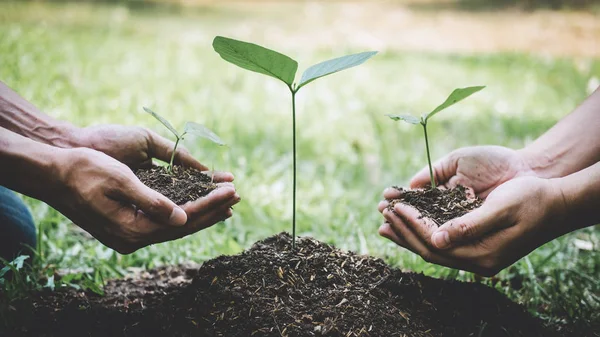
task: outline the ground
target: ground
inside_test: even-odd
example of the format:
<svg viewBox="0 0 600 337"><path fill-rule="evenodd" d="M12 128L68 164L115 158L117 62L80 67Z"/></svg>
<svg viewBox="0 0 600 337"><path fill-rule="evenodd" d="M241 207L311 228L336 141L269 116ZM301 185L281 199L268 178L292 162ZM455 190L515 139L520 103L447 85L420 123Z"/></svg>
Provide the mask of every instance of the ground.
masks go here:
<svg viewBox="0 0 600 337"><path fill-rule="evenodd" d="M293 56L299 61L301 71L315 62L347 53L375 49L381 53L363 66L316 82L298 95L299 186L298 231L344 249L379 257L393 266L437 277L481 282L493 286L541 318L560 323L591 324L598 321L600 258L598 228L579 231L545 245L492 279L481 280L473 275L427 264L422 259L377 236L376 231L383 218L375 210L384 187L406 184L411 175L427 163L419 129L388 120L385 113L421 113L431 109L455 87L484 84L488 88L459 106L443 113L429 126L433 158L438 158L454 148L479 144L495 144L518 148L528 143L569 112L598 85L600 75L599 26L597 11L554 12L545 10L523 12L514 10L472 11L445 7L440 11L421 4L387 3L247 2L237 3L208 2L193 7L29 2L1 2L0 7L0 79L48 113L81 126L103 123L118 123L148 127L169 136L141 107L148 105L180 127L188 120L204 123L230 144L226 150L201 141L187 140L184 145L206 165L234 172L241 200L232 219L184 239L144 249L124 257L94 241L46 205L28 199L39 227L41 259L48 268L86 272L110 278L127 274L131 268L146 268L192 261L201 263L218 255L238 253L255 242L283 230L291 231L291 123L289 94L279 82L240 70L222 61L210 46L213 36L220 35L255 41Z"/></svg>

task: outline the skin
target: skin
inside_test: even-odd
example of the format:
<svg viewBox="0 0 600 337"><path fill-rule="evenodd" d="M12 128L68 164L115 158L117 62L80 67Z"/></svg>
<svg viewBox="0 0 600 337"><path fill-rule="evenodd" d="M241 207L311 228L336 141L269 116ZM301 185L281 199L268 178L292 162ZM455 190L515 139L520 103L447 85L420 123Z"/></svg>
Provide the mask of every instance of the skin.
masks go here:
<svg viewBox="0 0 600 337"><path fill-rule="evenodd" d="M176 205L167 198L144 185L133 173L132 169L151 166L153 159L169 161L174 143L145 128L111 125L103 125L85 128L79 128L65 122L56 120L44 114L0 81L0 157L3 163L11 163L0 167L0 185L4 186L49 204L104 244L123 254L128 254L148 245L184 237L231 217L231 207L240 200L232 183L233 174L225 172L216 172L214 178L220 187L201 199L181 205ZM207 167L195 160L186 150L179 147L175 155L175 163L205 171Z"/></svg>
<svg viewBox="0 0 600 337"><path fill-rule="evenodd" d="M600 223L600 132L600 87L585 102L530 145L518 151L498 146L483 146L463 148L454 151L434 163L434 176L441 188L452 188L459 184L470 187L476 195L486 200L481 207L461 217L449 221L438 228L429 218L422 218L416 208L400 203L396 204L393 212L388 209L389 204L387 200L399 198L402 193L395 189L389 188L384 191L385 200L379 203L378 208L385 220L379 231L380 235L419 255L426 261L445 266L474 272L486 276L492 276L543 244L569 232ZM427 166L416 174L410 182L410 188L426 188L429 184L429 174Z"/></svg>

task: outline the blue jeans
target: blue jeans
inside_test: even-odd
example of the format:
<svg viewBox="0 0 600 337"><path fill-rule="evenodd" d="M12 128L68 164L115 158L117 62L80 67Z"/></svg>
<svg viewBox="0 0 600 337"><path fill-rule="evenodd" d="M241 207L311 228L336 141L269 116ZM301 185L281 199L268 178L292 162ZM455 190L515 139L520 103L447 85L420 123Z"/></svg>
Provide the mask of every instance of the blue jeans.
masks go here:
<svg viewBox="0 0 600 337"><path fill-rule="evenodd" d="M12 191L4 187L0 186L0 257L10 261L22 253L31 256L31 252L28 247L36 248L36 228L31 213L23 201Z"/></svg>

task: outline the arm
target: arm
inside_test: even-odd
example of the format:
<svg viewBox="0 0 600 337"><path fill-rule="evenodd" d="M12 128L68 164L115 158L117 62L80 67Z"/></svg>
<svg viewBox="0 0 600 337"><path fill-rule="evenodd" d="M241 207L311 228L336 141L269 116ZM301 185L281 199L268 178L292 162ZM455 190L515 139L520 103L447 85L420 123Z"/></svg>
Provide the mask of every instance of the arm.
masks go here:
<svg viewBox="0 0 600 337"><path fill-rule="evenodd" d="M172 142L145 128L116 125L103 125L81 128L75 126L67 122L57 120L45 114L0 81L0 127L41 143L63 148L87 147L104 153L124 163L132 168L146 167L151 165L153 158L169 162L174 145ZM174 162L178 164L204 171L209 169L196 160L182 147L178 147ZM215 173L215 181L233 181L233 176L229 173Z"/></svg>
<svg viewBox="0 0 600 337"><path fill-rule="evenodd" d="M79 129L70 123L58 121L40 111L35 106L24 99L0 81L0 127L7 129L15 133L42 143L63 148L69 148L81 146L79 141L76 136Z"/></svg>
<svg viewBox="0 0 600 337"><path fill-rule="evenodd" d="M532 143L521 151L523 155L527 160L529 165L538 176L545 178L562 177L586 168L600 160L600 86L580 106Z"/></svg>

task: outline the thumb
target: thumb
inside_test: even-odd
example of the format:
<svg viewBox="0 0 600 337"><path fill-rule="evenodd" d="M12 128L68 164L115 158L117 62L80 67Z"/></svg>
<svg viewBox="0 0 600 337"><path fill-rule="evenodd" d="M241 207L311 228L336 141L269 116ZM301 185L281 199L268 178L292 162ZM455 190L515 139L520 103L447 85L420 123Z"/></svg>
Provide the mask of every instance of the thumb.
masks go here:
<svg viewBox="0 0 600 337"><path fill-rule="evenodd" d="M504 226L505 219L495 207L489 206L484 203L482 206L458 218L452 219L441 226L431 235L431 241L436 248L441 249L447 249L458 245L462 243L478 239L492 231L496 230Z"/></svg>
<svg viewBox="0 0 600 337"><path fill-rule="evenodd" d="M456 173L458 161L453 152L433 163L432 167L434 179L437 185L442 185L448 182ZM419 188L431 185L431 180L429 166L425 166L410 180L410 188Z"/></svg>
<svg viewBox="0 0 600 337"><path fill-rule="evenodd" d="M122 184L122 188L116 191L116 197L124 200L136 206L148 216L152 220L159 223L175 226L182 226L186 224L187 220L187 215L185 211L163 195L150 188L145 185L134 176L126 182Z"/></svg>

